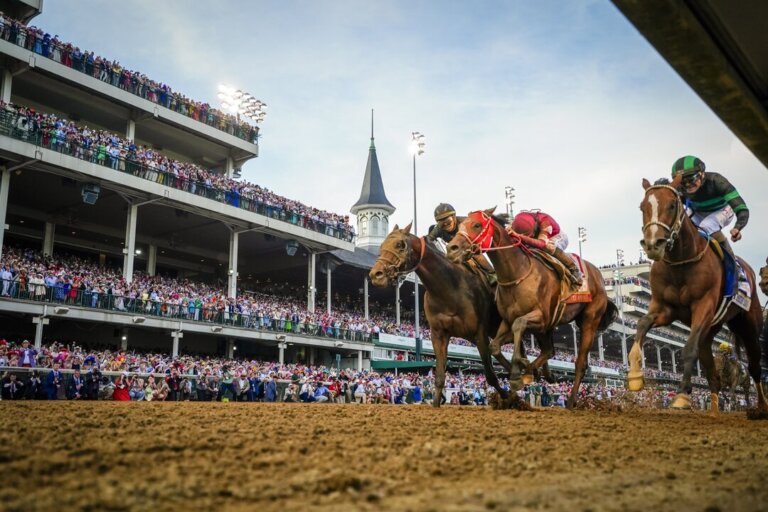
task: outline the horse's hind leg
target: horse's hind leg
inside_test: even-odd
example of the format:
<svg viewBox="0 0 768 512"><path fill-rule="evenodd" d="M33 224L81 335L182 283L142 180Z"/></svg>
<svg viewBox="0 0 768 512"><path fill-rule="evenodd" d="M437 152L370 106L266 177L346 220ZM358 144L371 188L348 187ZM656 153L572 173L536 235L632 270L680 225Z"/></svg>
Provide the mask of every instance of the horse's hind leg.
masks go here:
<svg viewBox="0 0 768 512"><path fill-rule="evenodd" d="M500 397L507 399L509 394L501 388L499 381L492 364L489 345L488 338L485 332L482 332L476 336L477 342L477 347L483 364L487 382L496 390Z"/></svg>
<svg viewBox="0 0 768 512"><path fill-rule="evenodd" d="M543 313L539 310L534 310L520 317L516 318L512 325L512 331L514 339L513 363L517 364L524 371L523 382L530 383L533 379L529 374L530 365L523 349L521 341L526 329L530 327L535 328L543 324Z"/></svg>
<svg viewBox="0 0 768 512"><path fill-rule="evenodd" d="M745 349L748 361L748 372L755 384L757 392L757 408L764 412L768 412L768 403L766 399L765 391L761 384L761 349L758 330L761 323L762 311L754 293L750 311L741 313L728 322L728 326L737 338L737 343L740 343Z"/></svg>
<svg viewBox="0 0 768 512"><path fill-rule="evenodd" d="M511 364L502 353L501 349L502 343L511 339L511 334L509 325L506 321L502 320L498 328L496 335L490 344L490 353L501 365L511 377L512 371L512 366Z"/></svg>
<svg viewBox="0 0 768 512"><path fill-rule="evenodd" d="M575 374L573 387L569 396L567 406L571 408L575 407L581 382L586 372L589 351L592 347L599 323L603 313L602 311L598 316L594 310L585 310L582 315L579 325L581 332L581 337L579 345L579 350L575 364Z"/></svg>
<svg viewBox="0 0 768 512"><path fill-rule="evenodd" d="M549 374L549 369L546 363L551 358L554 353L554 345L553 341L554 331L553 329L544 333L536 334L535 337L538 342L540 349L540 354L531 364L530 362L529 370L533 375L534 380L538 378L538 369L541 367L546 366L546 371L547 377L551 377ZM531 382L526 382L526 377L528 373L523 376L523 382L527 384Z"/></svg>

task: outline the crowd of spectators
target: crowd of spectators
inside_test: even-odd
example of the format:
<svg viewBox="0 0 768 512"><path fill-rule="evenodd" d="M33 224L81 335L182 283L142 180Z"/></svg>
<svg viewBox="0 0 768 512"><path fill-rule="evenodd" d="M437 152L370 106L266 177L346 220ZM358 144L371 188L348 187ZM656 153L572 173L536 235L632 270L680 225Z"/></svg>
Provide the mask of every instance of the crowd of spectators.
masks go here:
<svg viewBox="0 0 768 512"><path fill-rule="evenodd" d="M431 371L427 374L360 371L297 363L283 364L267 361L229 359L213 356L191 356L172 357L161 353L142 353L105 349L86 349L74 343L66 344L55 342L36 351L26 339L20 343L9 343L3 339L0 343L0 367L2 371L2 399L86 400L109 399L121 401L213 401L316 402L382 404L430 403L435 399L434 376ZM581 386L580 402L594 405L594 401L630 402L651 407L667 407L676 390L673 384L657 382L639 394L627 394L621 389L601 383ZM442 402L458 405L487 405L492 393L482 374L448 372ZM549 383L542 380L520 388L516 394L533 407L564 407L573 385L568 381ZM709 392L695 388L691 398L696 408L707 409L709 401ZM28 373L21 377L10 369L29 368ZM509 381L502 379L502 388L511 390ZM106 376L107 371L116 375L113 380ZM669 374L669 378L679 380L680 376ZM726 404L728 409L739 404Z"/></svg>
<svg viewBox="0 0 768 512"><path fill-rule="evenodd" d="M298 201L281 196L261 186L227 176L191 163L174 160L153 149L104 130L90 128L86 125L81 126L72 121L61 118L54 114L38 112L32 108L5 103L0 100L0 129L4 133L22 140L33 140L38 145L121 172L127 173L147 180L244 209L350 241L354 239L354 229L349 223L349 216L329 212L308 206Z"/></svg>
<svg viewBox="0 0 768 512"><path fill-rule="evenodd" d="M257 143L259 128L238 119L235 115L229 114L212 107L208 103L195 101L175 91L168 85L151 79L142 73L125 68L116 60L108 60L86 49L82 50L73 43L61 41L58 36L50 34L35 26L28 26L20 21L7 17L0 11L0 38L68 67L169 109L247 141Z"/></svg>

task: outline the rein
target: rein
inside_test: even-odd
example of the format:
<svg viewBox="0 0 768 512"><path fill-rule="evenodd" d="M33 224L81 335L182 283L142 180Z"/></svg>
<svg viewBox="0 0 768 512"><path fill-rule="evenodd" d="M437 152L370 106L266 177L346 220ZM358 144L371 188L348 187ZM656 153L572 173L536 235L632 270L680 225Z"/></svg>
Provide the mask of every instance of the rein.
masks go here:
<svg viewBox="0 0 768 512"><path fill-rule="evenodd" d="M388 248L384 247L381 248L379 257L383 262L387 264L385 271L389 277L398 277L402 275L406 275L416 270L420 265L423 259L425 253L426 245L425 241L423 237L419 237L420 247L419 256L417 261L410 269L404 270L400 270L401 266L406 263L408 258L402 258L400 254ZM390 261L382 256L385 252L394 256L394 261ZM412 251L409 250L409 256Z"/></svg>
<svg viewBox="0 0 768 512"><path fill-rule="evenodd" d="M665 246L665 252L671 252L679 236L680 231L682 227L685 213L685 209L682 202L678 190L669 185L662 184L660 185L654 185L646 189L645 195L646 199L650 191L657 189L667 189L673 192L676 202L676 211L674 223L670 226L659 221L650 221L643 226L642 230L643 234L649 227L656 225L661 227L667 231L668 237ZM674 261L670 260L665 256L662 261L671 266L677 266L691 263L695 263L701 260L707 251L709 243L708 241L701 252L690 258L680 261Z"/></svg>

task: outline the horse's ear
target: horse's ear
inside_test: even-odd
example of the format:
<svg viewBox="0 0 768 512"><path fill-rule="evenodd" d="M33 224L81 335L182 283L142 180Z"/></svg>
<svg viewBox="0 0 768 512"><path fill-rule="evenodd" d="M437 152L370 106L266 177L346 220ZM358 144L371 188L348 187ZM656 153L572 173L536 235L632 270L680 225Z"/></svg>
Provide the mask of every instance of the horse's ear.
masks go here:
<svg viewBox="0 0 768 512"><path fill-rule="evenodd" d="M680 186L682 179L682 173L678 173L673 179L670 183L670 186L676 189Z"/></svg>
<svg viewBox="0 0 768 512"><path fill-rule="evenodd" d="M494 207L484 210L484 213L489 216L492 216L494 213L496 209L496 206L492 206Z"/></svg>
<svg viewBox="0 0 768 512"><path fill-rule="evenodd" d="M409 234L411 230L412 224L412 222L411 222L402 229L406 234Z"/></svg>
<svg viewBox="0 0 768 512"><path fill-rule="evenodd" d="M646 190L651 187L650 181L645 178L643 178L642 183L643 188Z"/></svg>
<svg viewBox="0 0 768 512"><path fill-rule="evenodd" d="M393 227L393 231L397 231L399 228L398 224L395 224L394 229Z"/></svg>

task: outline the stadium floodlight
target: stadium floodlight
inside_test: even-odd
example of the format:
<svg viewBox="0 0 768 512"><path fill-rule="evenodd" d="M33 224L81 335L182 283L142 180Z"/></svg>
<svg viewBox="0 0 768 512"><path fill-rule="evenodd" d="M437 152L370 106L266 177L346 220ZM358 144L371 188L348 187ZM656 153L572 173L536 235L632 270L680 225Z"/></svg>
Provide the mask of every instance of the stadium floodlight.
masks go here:
<svg viewBox="0 0 768 512"><path fill-rule="evenodd" d="M513 207L515 203L514 198L515 200L515 188L511 186L505 186L505 195L508 219L512 220L513 214Z"/></svg>
<svg viewBox="0 0 768 512"><path fill-rule="evenodd" d="M621 248L616 250L617 260L617 266L622 267L620 266L624 266L624 252Z"/></svg>
<svg viewBox="0 0 768 512"><path fill-rule="evenodd" d="M587 241L586 228L584 227L578 227L578 231L579 251L579 257L581 260L582 256L582 243L584 243Z"/></svg>
<svg viewBox="0 0 768 512"><path fill-rule="evenodd" d="M242 116L257 124L263 122L266 117L265 109L267 105L250 94L239 89L236 89L225 84L219 84L217 96L221 102L221 108L225 111L240 118Z"/></svg>
<svg viewBox="0 0 768 512"><path fill-rule="evenodd" d="M413 229L414 235L417 235L417 198L416 175L416 157L422 155L425 150L425 136L419 132L412 132L411 147L411 152L413 156L413 186L414 206ZM414 332L416 347L416 360L421 361L421 342L419 324L419 310L418 275L414 274L414 292L415 328Z"/></svg>

